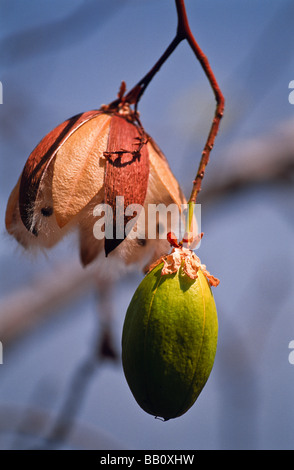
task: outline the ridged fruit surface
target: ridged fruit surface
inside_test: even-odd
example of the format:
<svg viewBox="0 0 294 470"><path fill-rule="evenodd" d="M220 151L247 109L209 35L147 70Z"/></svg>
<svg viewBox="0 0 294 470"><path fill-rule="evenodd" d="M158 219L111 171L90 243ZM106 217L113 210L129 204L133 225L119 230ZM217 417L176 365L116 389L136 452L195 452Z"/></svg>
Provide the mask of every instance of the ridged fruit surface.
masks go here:
<svg viewBox="0 0 294 470"><path fill-rule="evenodd" d="M143 410L152 415L168 420L182 415L193 405L207 381L213 366L217 346L218 324L216 307L210 286L204 274L199 269L197 278L193 280L185 274L181 267L176 273L168 275L161 275L162 262L145 276L135 293L128 308L125 319L122 337L122 360L125 376L129 386L136 400Z"/></svg>

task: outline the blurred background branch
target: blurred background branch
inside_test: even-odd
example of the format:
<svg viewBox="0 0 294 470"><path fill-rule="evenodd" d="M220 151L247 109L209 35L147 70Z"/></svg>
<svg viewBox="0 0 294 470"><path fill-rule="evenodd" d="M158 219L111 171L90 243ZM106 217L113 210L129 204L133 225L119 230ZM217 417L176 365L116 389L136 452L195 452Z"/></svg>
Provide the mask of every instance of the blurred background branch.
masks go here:
<svg viewBox="0 0 294 470"><path fill-rule="evenodd" d="M93 270L83 270L78 263L73 263L68 260L67 262L57 266L53 269L28 281L27 285L23 286L2 299L0 305L0 322L1 340L7 345L29 331L30 329L35 327L38 323L43 321L46 316L55 314L56 308L72 299L81 295L85 290L93 288L94 282Z"/></svg>
<svg viewBox="0 0 294 470"><path fill-rule="evenodd" d="M108 2L98 2L95 0L87 0L62 19L45 23L22 31L18 31L8 35L0 40L0 62L3 67L12 66L19 62L34 59L39 55L43 56L52 53L54 54L64 48L71 48L85 39L99 28L106 26L108 21L115 15L127 4L128 0L112 0L112 4L110 9ZM10 11L9 5L4 3L1 8L3 17L5 18L5 13Z"/></svg>

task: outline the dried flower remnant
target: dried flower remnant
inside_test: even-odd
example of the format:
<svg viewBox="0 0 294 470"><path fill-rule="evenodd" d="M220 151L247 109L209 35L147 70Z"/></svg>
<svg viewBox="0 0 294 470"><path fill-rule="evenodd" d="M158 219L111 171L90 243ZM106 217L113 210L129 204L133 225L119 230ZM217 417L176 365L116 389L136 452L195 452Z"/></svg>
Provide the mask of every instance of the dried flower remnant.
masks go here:
<svg viewBox="0 0 294 470"><path fill-rule="evenodd" d="M167 275L175 273L181 268L183 273L193 280L197 279L199 270L201 270L207 279L211 287L212 286L217 287L220 281L212 275L207 271L206 265L202 264L199 258L194 252L189 249L182 247L175 247L170 254L163 256L154 262L149 268L149 272L157 266L163 262L163 266L161 271L161 275Z"/></svg>

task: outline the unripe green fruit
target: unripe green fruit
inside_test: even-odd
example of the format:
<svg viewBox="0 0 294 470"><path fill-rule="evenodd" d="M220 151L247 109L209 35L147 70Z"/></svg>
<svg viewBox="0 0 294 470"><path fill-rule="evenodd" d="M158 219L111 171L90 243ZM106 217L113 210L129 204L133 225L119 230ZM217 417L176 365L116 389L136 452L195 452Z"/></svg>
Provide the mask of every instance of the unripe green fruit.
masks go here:
<svg viewBox="0 0 294 470"><path fill-rule="evenodd" d="M175 274L161 275L162 262L145 276L135 293L128 308L123 328L122 343L122 360L125 376L129 386L138 404L148 413L166 420L180 416L186 412L194 403L207 381L213 366L217 344L218 324L216 307L209 283L200 269L197 278L193 280L184 273L182 267Z"/></svg>

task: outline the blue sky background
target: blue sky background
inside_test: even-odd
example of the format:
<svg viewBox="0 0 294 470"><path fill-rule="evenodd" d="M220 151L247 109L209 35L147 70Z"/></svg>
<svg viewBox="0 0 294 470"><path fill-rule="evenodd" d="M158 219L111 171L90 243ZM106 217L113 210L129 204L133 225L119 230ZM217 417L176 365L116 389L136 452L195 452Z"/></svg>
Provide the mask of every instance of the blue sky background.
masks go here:
<svg viewBox="0 0 294 470"><path fill-rule="evenodd" d="M214 292L218 308L220 329L219 345L214 368L208 383L193 408L181 418L163 423L144 413L136 404L126 384L120 365L104 362L93 375L82 402L77 419L79 425L90 426L101 448L158 449L294 448L294 367L288 363L289 343L294 337L293 298L293 179L286 182L272 181L262 184L247 185L236 192L206 200L204 190L201 198L204 238L198 254L211 272L222 280ZM0 106L0 305L9 296L55 267L79 259L73 240L65 240L52 251L33 260L23 255L5 233L4 218L7 199L31 151L44 135L65 119L80 112L96 108L114 99L122 79L130 89L151 67L173 38L176 30L176 14L174 2L169 0L0 0L0 79L3 85L3 102ZM289 149L293 156L294 106L288 103L289 82L294 79L293 29L294 7L292 0L221 0L187 0L186 5L192 31L209 60L226 99L226 110L203 184L209 190L233 171L249 168L249 163L258 159L258 154L245 155L245 143L257 139L267 142L283 140L284 130L288 129ZM15 343L4 348L4 364L0 366L0 410L36 406L51 413L57 413L71 385L71 377L91 346L95 329L96 299L90 289L65 304L54 307L54 314L31 329ZM182 43L152 82L141 100L139 109L143 125L164 151L174 172L188 196L214 111L214 97L200 66L186 43ZM138 272L117 284L113 297L114 331L118 349L125 311L141 276ZM6 419L2 418L0 441L2 448L35 444L38 436L17 438L5 429Z"/></svg>

